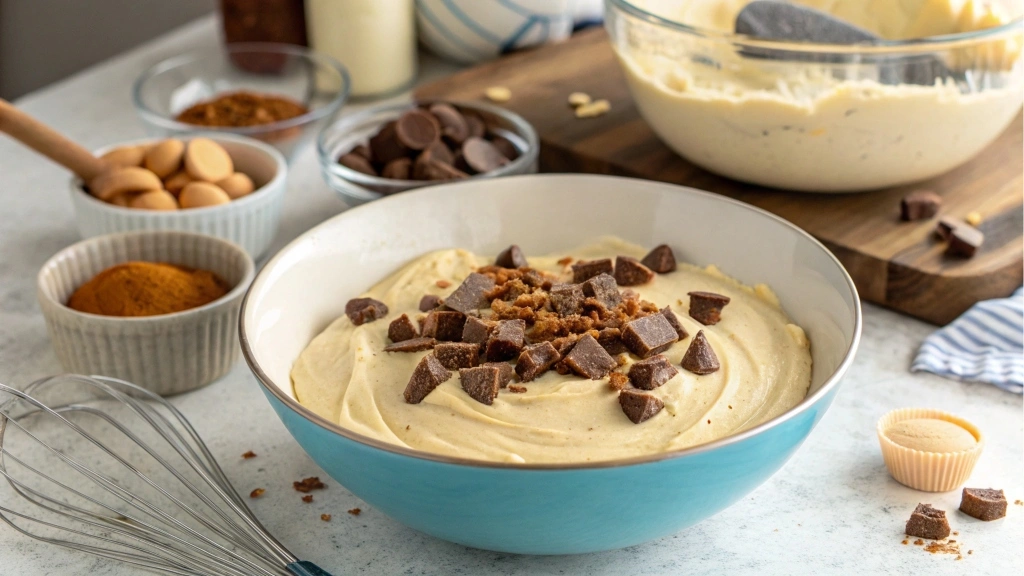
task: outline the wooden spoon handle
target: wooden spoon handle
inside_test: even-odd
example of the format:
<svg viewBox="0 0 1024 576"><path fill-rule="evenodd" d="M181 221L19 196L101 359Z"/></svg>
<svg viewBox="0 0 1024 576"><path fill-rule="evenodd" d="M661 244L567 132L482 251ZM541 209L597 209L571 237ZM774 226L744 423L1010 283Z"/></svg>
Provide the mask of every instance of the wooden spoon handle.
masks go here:
<svg viewBox="0 0 1024 576"><path fill-rule="evenodd" d="M83 179L87 183L106 170L107 166L103 160L91 154L88 150L73 142L51 128L18 109L5 100L0 99L0 132L4 132L20 142L68 169Z"/></svg>

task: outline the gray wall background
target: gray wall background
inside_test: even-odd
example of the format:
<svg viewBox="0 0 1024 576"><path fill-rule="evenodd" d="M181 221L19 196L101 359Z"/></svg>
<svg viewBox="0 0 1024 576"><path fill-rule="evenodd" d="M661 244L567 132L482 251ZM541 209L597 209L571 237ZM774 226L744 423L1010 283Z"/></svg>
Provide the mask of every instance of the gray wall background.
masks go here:
<svg viewBox="0 0 1024 576"><path fill-rule="evenodd" d="M214 11L218 0L0 0L0 98L12 99L61 79L89 66L156 37L176 27Z"/></svg>

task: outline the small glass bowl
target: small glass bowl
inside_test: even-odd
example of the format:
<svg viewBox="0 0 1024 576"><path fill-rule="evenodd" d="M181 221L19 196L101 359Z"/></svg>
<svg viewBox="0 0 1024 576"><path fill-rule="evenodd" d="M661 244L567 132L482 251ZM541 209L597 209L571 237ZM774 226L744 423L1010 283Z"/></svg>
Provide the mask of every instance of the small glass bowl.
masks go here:
<svg viewBox="0 0 1024 576"><path fill-rule="evenodd" d="M317 145L323 176L327 184L350 205L357 205L399 192L446 182L441 181L401 180L372 176L350 169L338 163L338 158L375 135L384 124L400 117L403 113L420 105L441 101L422 100L417 102L376 107L340 119L326 126L319 135ZM484 119L491 133L506 138L515 146L520 154L516 159L499 169L476 175L470 178L493 178L512 175L536 173L538 168L539 141L535 129L522 117L503 108L480 103L470 102L444 101L462 110L475 112Z"/></svg>
<svg viewBox="0 0 1024 576"><path fill-rule="evenodd" d="M331 57L298 46L268 43L238 43L215 49L188 53L165 60L144 71L134 83L132 92L133 104L149 135L162 138L198 132L227 133L255 138L274 146L290 161L305 142L311 139L320 127L339 110L348 98L350 87L348 71ZM209 100L220 94L240 91L276 95L289 98L304 105L309 111L300 116L264 125L237 127L201 126L179 122L175 118L181 111L198 102Z"/></svg>

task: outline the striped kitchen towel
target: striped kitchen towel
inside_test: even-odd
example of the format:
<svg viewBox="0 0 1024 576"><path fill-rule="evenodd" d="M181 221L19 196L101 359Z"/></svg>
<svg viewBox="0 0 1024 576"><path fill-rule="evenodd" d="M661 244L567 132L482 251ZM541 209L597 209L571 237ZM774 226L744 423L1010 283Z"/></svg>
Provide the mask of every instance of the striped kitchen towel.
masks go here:
<svg viewBox="0 0 1024 576"><path fill-rule="evenodd" d="M957 380L989 383L1016 394L1021 394L1024 389L1024 287L1008 298L979 302L952 323L928 336L923 343L911 367L911 371L926 371Z"/></svg>

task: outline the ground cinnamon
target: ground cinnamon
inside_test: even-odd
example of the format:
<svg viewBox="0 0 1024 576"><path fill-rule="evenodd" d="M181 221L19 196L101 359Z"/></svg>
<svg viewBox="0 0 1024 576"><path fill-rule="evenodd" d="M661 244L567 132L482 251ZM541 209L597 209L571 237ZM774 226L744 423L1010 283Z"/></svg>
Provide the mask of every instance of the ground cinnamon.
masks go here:
<svg viewBox="0 0 1024 576"><path fill-rule="evenodd" d="M170 264L135 261L123 263L106 269L77 289L69 299L68 306L77 311L99 315L127 317L150 316L177 312L205 305L225 295L229 289L228 285L213 273L205 270L195 270Z"/></svg>
<svg viewBox="0 0 1024 576"><path fill-rule="evenodd" d="M181 112L176 118L179 122L203 126L228 127L238 127L263 125L290 119L305 114L309 109L297 102L284 97L247 92L234 92L220 95L213 99L195 104Z"/></svg>

